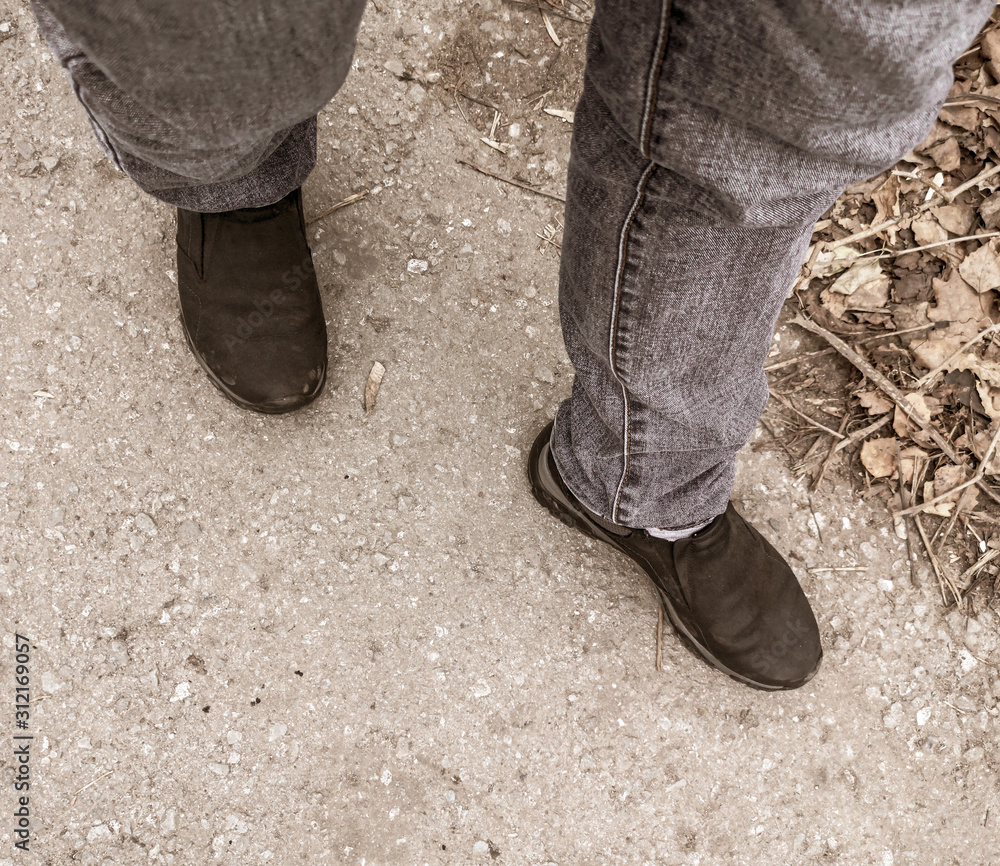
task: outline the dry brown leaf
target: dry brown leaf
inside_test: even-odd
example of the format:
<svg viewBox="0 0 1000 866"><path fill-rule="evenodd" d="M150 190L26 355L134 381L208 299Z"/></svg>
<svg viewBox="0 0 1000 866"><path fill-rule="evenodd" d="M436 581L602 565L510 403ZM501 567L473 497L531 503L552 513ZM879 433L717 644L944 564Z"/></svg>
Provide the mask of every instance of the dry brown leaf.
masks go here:
<svg viewBox="0 0 1000 866"><path fill-rule="evenodd" d="M870 414L875 415L884 414L893 410L895 404L878 391L866 391L858 394L859 401L862 407L866 408Z"/></svg>
<svg viewBox="0 0 1000 866"><path fill-rule="evenodd" d="M1000 259L998 255L995 241L990 241L977 249L966 257L959 267L959 271L964 280L980 293L993 289L1000 288Z"/></svg>
<svg viewBox="0 0 1000 866"><path fill-rule="evenodd" d="M961 164L961 151L957 140L952 136L937 144L923 151L931 157L941 170L949 173L959 168Z"/></svg>
<svg viewBox="0 0 1000 866"><path fill-rule="evenodd" d="M921 341L915 341L911 343L909 348L913 355L915 362L928 370L936 369L948 358L961 348L965 341L956 337L943 336ZM948 370L953 369L949 365Z"/></svg>
<svg viewBox="0 0 1000 866"><path fill-rule="evenodd" d="M914 220L911 226L918 246L923 246L940 243L949 239L949 234L929 212ZM931 255L936 251L930 250Z"/></svg>
<svg viewBox="0 0 1000 866"><path fill-rule="evenodd" d="M933 321L947 321L951 323L948 329L949 335L966 340L972 338L981 330L991 324L989 317L989 296L977 293L962 277L958 271L953 271L948 281L936 278L932 282L937 301L936 306L929 308L927 312L928 318Z"/></svg>
<svg viewBox="0 0 1000 866"><path fill-rule="evenodd" d="M894 432L901 438L908 438L918 445L925 447L933 447L933 440L897 406L895 410L893 421ZM941 402L931 396L918 393L905 394L905 398L914 411L918 418L927 423L933 415L941 411Z"/></svg>
<svg viewBox="0 0 1000 866"><path fill-rule="evenodd" d="M988 70L996 80L1000 81L1000 49L1000 31L994 29L984 33L981 42L981 46L984 57L988 58L990 62L986 64Z"/></svg>
<svg viewBox="0 0 1000 866"><path fill-rule="evenodd" d="M979 214L987 231L996 229L1000 220L1000 193L993 193L979 205Z"/></svg>
<svg viewBox="0 0 1000 866"><path fill-rule="evenodd" d="M372 411L375 405L380 386L385 373L385 368L381 363L376 361L373 364L366 382L364 398L364 406L366 414Z"/></svg>
<svg viewBox="0 0 1000 866"><path fill-rule="evenodd" d="M912 480L915 467L918 460L925 460L929 457L928 452L917 446L912 445L900 451L900 459L902 480L904 484L909 484Z"/></svg>
<svg viewBox="0 0 1000 866"><path fill-rule="evenodd" d="M949 232L958 236L966 236L970 234L977 218L976 210L971 205L957 204L950 204L933 209L934 215L939 224Z"/></svg>
<svg viewBox="0 0 1000 866"><path fill-rule="evenodd" d="M861 461L868 472L875 478L892 476L896 473L897 438L891 437L870 439L864 442L861 449Z"/></svg>
<svg viewBox="0 0 1000 866"><path fill-rule="evenodd" d="M971 449L978 462L981 461L986 452L993 435L993 430L984 430L974 434L971 445ZM984 469L985 474L994 477L1000 476L1000 449L995 449Z"/></svg>
<svg viewBox="0 0 1000 866"><path fill-rule="evenodd" d="M860 260L853 264L835 280L833 284L820 295L821 301L833 315L840 317L848 309L876 309L886 304L891 283L888 276L884 274L878 261L868 260Z"/></svg>

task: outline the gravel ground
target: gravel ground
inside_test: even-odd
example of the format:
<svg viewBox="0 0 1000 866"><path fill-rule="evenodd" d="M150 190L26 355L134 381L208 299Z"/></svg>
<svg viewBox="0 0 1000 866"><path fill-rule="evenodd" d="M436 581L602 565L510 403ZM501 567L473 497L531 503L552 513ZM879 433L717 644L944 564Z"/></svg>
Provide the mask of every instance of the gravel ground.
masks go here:
<svg viewBox="0 0 1000 866"><path fill-rule="evenodd" d="M661 672L655 672L656 599L646 579L613 551L574 534L535 505L523 474L526 450L572 382L555 316L558 251L537 238L559 219L560 203L494 181L456 163L459 158L560 192L571 127L520 97L549 89L546 106L571 110L578 89L584 27L554 18L564 48L557 52L534 11L496 1L381 4L366 13L354 76L321 116L320 165L304 189L308 214L367 188L369 196L310 227L331 333L331 379L321 400L293 416L266 418L240 411L217 394L187 350L176 315L172 210L142 194L109 167L23 3L0 0L3 125L0 129L0 362L0 673L13 696L15 632L31 638L31 854L14 849L13 739L4 750L0 864L307 863L702 864L992 864L1000 859L997 615L945 615L927 570L913 588L903 546L885 513L858 500L847 482L826 483L811 501L764 430L743 453L734 499L794 563L820 619L827 656L818 677L801 691L766 695L740 686L693 658L668 631ZM499 129L507 157L482 145L493 112L454 94L463 90L501 100L518 126ZM374 412L362 411L363 384L375 360L387 370ZM801 333L782 329L775 350L790 355ZM13 701L1 724L13 737Z"/></svg>

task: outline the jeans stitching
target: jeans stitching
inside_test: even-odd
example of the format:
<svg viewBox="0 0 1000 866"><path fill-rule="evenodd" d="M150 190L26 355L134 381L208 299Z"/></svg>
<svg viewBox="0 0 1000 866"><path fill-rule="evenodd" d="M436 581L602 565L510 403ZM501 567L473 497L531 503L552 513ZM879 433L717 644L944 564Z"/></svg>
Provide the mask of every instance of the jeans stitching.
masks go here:
<svg viewBox="0 0 1000 866"><path fill-rule="evenodd" d="M669 29L669 16L672 4L671 0L662 0L660 22L656 50L647 80L645 106L640 131L640 151L645 158L650 158L650 146L653 112L658 92L658 83L666 53L667 36Z"/></svg>
<svg viewBox="0 0 1000 866"><path fill-rule="evenodd" d="M619 240L619 250L615 281L612 314L609 331L609 361L612 374L621 387L623 400L623 464L621 477L617 488L610 518L613 523L617 523L621 497L630 466L629 453L631 422L630 404L627 389L616 368L616 349L623 278L626 264L626 256L630 231L636 214L643 201L648 181L655 167L655 163L650 162L638 181L636 197L623 225Z"/></svg>

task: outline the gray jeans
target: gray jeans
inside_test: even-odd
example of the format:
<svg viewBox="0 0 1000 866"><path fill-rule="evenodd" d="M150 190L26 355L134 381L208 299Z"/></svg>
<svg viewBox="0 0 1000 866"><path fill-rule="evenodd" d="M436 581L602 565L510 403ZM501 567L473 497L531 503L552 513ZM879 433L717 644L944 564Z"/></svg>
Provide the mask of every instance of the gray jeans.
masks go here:
<svg viewBox="0 0 1000 866"><path fill-rule="evenodd" d="M559 407L551 445L564 481L588 508L621 525L681 529L702 523L724 510L732 488L736 452L747 442L768 398L763 366L777 314L806 249L813 223L847 185L883 170L925 137L952 82L951 65L989 17L991 0L598 0L589 43L584 92L576 111L560 276L560 311L565 343L576 372L572 395ZM69 76L110 158L148 193L190 210L217 211L268 204L303 183L315 161L315 114L338 90L349 68L364 0L325 0L154 2L44 0L34 6L41 29Z"/></svg>

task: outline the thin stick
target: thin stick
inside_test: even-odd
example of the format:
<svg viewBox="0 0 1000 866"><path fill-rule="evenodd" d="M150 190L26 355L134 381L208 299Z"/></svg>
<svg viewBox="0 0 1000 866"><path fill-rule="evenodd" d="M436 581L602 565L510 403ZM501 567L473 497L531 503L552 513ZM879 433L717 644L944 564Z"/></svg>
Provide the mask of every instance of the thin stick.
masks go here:
<svg viewBox="0 0 1000 866"><path fill-rule="evenodd" d="M967 579L972 577L986 565L998 556L1000 556L1000 550L991 549L981 556L973 565L960 575L956 582L959 583L964 583ZM966 587L966 593L970 587Z"/></svg>
<svg viewBox="0 0 1000 866"><path fill-rule="evenodd" d="M958 237L913 248L909 248L901 250L891 251L881 255L876 255L879 251L874 251L860 254L856 259L872 257L877 259L894 258L917 252L971 240L985 239L1000 236L1000 232L990 232L984 234Z"/></svg>
<svg viewBox="0 0 1000 866"><path fill-rule="evenodd" d="M910 534L905 516L901 518L905 536L910 574L910 582L912 587L919 588L921 585L916 573L915 562L916 558L913 549L911 533ZM897 464L897 471L901 505L908 508L912 491L907 491L903 476L901 455L898 440L895 440L895 448Z"/></svg>
<svg viewBox="0 0 1000 866"><path fill-rule="evenodd" d="M899 389L862 357L839 338L814 322L797 315L791 322L822 337L857 368L883 392L892 399L909 420L927 434L947 457L957 466L968 468L968 464L956 452L949 441L934 427L920 416ZM994 501L1000 503L1000 496L980 479L976 484Z"/></svg>
<svg viewBox="0 0 1000 866"><path fill-rule="evenodd" d="M868 568L866 567L808 567L806 571L815 572L867 572Z"/></svg>
<svg viewBox="0 0 1000 866"><path fill-rule="evenodd" d="M946 606L948 602L945 591L946 583L952 592L956 602L960 599L956 589L950 583L944 575L937 557L932 548L925 532L922 526L919 515L914 515L914 521L926 551L938 580L943 602Z"/></svg>
<svg viewBox="0 0 1000 866"><path fill-rule="evenodd" d="M844 440L834 444L834 453L838 452L864 439L869 435L884 426L891 421L891 414L887 413L883 417L869 425L851 434Z"/></svg>
<svg viewBox="0 0 1000 866"><path fill-rule="evenodd" d="M838 248L873 236L885 229L898 225L905 219L927 210L937 204L936 199L940 197L945 199L950 203L962 193L976 185L1000 172L1000 165L992 165L988 168L967 182L952 190L941 193L935 193L933 197L910 214L902 215L834 242L827 244L826 249L831 251Z"/></svg>
<svg viewBox="0 0 1000 866"><path fill-rule="evenodd" d="M807 495L807 497L812 515L816 526L821 547L825 545L821 529L820 522L816 513L811 495Z"/></svg>
<svg viewBox="0 0 1000 866"><path fill-rule="evenodd" d="M367 189L351 195L324 211L306 221L306 225L310 225L322 219L340 209L348 206L363 199L370 193Z"/></svg>
<svg viewBox="0 0 1000 866"><path fill-rule="evenodd" d="M459 158L457 162L485 175L541 196L565 203L565 197L540 190L530 185L508 178L501 176L479 166Z"/></svg>
<svg viewBox="0 0 1000 866"><path fill-rule="evenodd" d="M790 410L807 421L813 426L839 439L845 438L842 434L832 429L821 424L810 417L793 406L788 399L773 390L769 389L770 394Z"/></svg>
<svg viewBox="0 0 1000 866"><path fill-rule="evenodd" d="M771 372L782 368L800 363L808 359L836 353L831 347L817 352L812 352L797 356L787 360L768 365L763 368L765 372Z"/></svg>
<svg viewBox="0 0 1000 866"><path fill-rule="evenodd" d="M837 446L842 443L833 443L828 451L827 455L820 467L819 471L812 483L812 489L816 490L821 482L837 451ZM849 411L843 417L839 431L843 434L849 422ZM841 442L846 442L846 439L842 439Z"/></svg>
<svg viewBox="0 0 1000 866"><path fill-rule="evenodd" d="M656 671L662 671L662 642L663 620L663 607L661 602L658 608L658 615L656 641L656 648L655 667Z"/></svg>
<svg viewBox="0 0 1000 866"><path fill-rule="evenodd" d="M466 99L499 113L500 109L497 105L493 103L474 96L463 91L457 90L456 93Z"/></svg>

